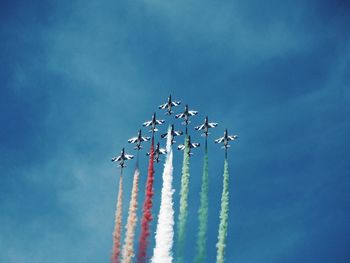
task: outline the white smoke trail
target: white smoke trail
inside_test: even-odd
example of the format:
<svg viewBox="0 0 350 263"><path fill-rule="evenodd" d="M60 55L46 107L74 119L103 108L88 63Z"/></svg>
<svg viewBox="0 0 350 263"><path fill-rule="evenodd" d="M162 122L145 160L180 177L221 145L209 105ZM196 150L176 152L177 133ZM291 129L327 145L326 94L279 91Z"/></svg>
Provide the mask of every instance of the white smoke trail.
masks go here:
<svg viewBox="0 0 350 263"><path fill-rule="evenodd" d="M123 179L122 172L121 170L121 175L119 181L119 186L117 202L116 208L115 219L115 225L113 235L113 245L111 262L113 263L117 263L119 262L120 252L120 244L122 225L122 215L123 187Z"/></svg>
<svg viewBox="0 0 350 263"><path fill-rule="evenodd" d="M174 229L174 217L173 200L173 196L174 190L172 189L173 173L173 155L171 141L171 129L170 126L168 130L167 141L167 154L166 161L164 165L163 177L163 183L161 197L161 204L159 213L155 239L155 247L153 251L153 256L151 260L152 263L171 263L173 260L172 249L173 245Z"/></svg>
<svg viewBox="0 0 350 263"><path fill-rule="evenodd" d="M131 263L134 255L134 242L135 232L137 220L137 210L138 204L137 200L138 196L138 189L139 175L140 173L138 167L136 167L134 174L132 191L130 203L126 228L126 235L124 240L124 244L122 252L122 263Z"/></svg>

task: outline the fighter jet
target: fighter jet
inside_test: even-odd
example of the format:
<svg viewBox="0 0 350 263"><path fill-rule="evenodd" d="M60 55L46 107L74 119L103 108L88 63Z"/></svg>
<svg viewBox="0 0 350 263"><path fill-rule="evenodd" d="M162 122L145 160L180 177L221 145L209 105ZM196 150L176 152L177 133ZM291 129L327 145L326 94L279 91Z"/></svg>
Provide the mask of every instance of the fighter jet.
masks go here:
<svg viewBox="0 0 350 263"><path fill-rule="evenodd" d="M181 103L181 101L172 101L171 97L171 93L168 98L168 99L167 103L163 104L159 106L159 109L165 109L168 111L164 114L168 115L171 115L173 113L172 108L174 106L179 106Z"/></svg>
<svg viewBox="0 0 350 263"><path fill-rule="evenodd" d="M217 127L218 123L212 123L214 122L210 123L208 121L208 117L207 115L204 121L204 124L203 124L199 126L195 127L195 130L204 130L204 134L203 132L202 136L206 136L207 137L209 133L209 128L212 128Z"/></svg>
<svg viewBox="0 0 350 263"><path fill-rule="evenodd" d="M175 118L184 118L184 122L182 124L186 125L186 128L189 122L190 124L189 118L190 116L194 116L198 114L198 111L188 110L188 104L186 104L184 111L185 112L176 115ZM186 133L187 135L187 132Z"/></svg>
<svg viewBox="0 0 350 263"><path fill-rule="evenodd" d="M166 150L162 148L160 148L160 145L158 141L155 151L154 149L154 159L157 163L161 160L159 159L160 155L165 154L166 154ZM148 156L151 154L149 153L145 154Z"/></svg>
<svg viewBox="0 0 350 263"><path fill-rule="evenodd" d="M166 121L162 120L157 120L156 117L156 113L154 113L152 117L152 120L148 121L144 123L143 122L143 126L147 127L151 126L151 130L149 132L155 133L153 132L157 131L159 130L156 127L156 125L160 125L164 123Z"/></svg>
<svg viewBox="0 0 350 263"><path fill-rule="evenodd" d="M125 149L123 148L121 152L121 155L117 156L118 157L113 157L111 161L114 162L119 162L119 165L121 168L126 167L125 160L128 160L133 159L133 157L135 156L131 155L125 153Z"/></svg>
<svg viewBox="0 0 350 263"><path fill-rule="evenodd" d="M141 143L145 141L148 141L152 138L148 137L142 137L141 132L141 128L138 133L137 137L130 138L128 141L128 143L136 143L136 146L133 148L139 150L143 148L141 145Z"/></svg>
<svg viewBox="0 0 350 263"><path fill-rule="evenodd" d="M175 131L174 129L174 125L171 125L171 144L176 143L176 141L174 139L175 136L179 136L183 134L183 132L181 131ZM168 133L164 133L166 134L162 134L161 137L162 138L167 138Z"/></svg>
<svg viewBox="0 0 350 263"><path fill-rule="evenodd" d="M188 139L189 155L192 155L193 153L191 151L192 148L196 148L200 146L200 143L193 143L191 142L191 138L190 135ZM185 145L179 145L178 148L178 150L183 150L185 149Z"/></svg>
<svg viewBox="0 0 350 263"><path fill-rule="evenodd" d="M224 136L215 140L215 143L223 143L222 149L223 148L225 148L226 150L231 146L227 143L230 141L235 140L238 138L238 135L228 135L227 128L224 133Z"/></svg>

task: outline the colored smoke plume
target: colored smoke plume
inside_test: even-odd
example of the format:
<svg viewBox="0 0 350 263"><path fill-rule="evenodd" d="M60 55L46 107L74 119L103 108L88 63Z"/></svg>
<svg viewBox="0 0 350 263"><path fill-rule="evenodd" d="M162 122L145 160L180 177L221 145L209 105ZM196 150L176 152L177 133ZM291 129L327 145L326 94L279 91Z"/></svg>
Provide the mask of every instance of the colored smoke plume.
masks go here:
<svg viewBox="0 0 350 263"><path fill-rule="evenodd" d="M161 195L161 200L160 209L158 217L158 222L156 231L155 242L155 247L153 251L153 257L151 261L153 263L171 263L173 260L172 252L174 232L174 216L173 199L173 195L174 191L172 187L173 175L173 155L171 141L171 126L168 130L167 143L167 153L162 179L163 179L163 183Z"/></svg>
<svg viewBox="0 0 350 263"><path fill-rule="evenodd" d="M152 220L152 206L153 202L152 200L153 196L154 168L154 136L152 136L151 151L150 149L149 161L148 174L146 183L146 187L145 198L143 206L143 213L141 221L141 233L139 241L138 263L143 263L147 261L146 255L147 257L148 238L150 234L150 223Z"/></svg>
<svg viewBox="0 0 350 263"><path fill-rule="evenodd" d="M223 263L224 261L225 250L226 244L226 240L228 223L229 201L229 193L228 189L229 179L228 162L226 156L224 163L223 189L222 193L221 202L220 220L218 236L218 241L216 245L217 251L217 255L216 262L219 263Z"/></svg>
<svg viewBox="0 0 350 263"><path fill-rule="evenodd" d="M203 169L202 182L200 196L200 207L198 213L199 224L197 237L195 262L200 263L205 262L206 256L206 242L208 214L208 158L207 141L206 139L205 147L205 151Z"/></svg>
<svg viewBox="0 0 350 263"><path fill-rule="evenodd" d="M124 240L124 244L122 252L122 263L131 263L134 255L134 242L135 232L137 220L137 216L138 200L137 202L138 194L138 189L139 177L140 173L138 168L137 166L134 173L132 191L131 195L131 199L129 204L129 208L127 221L126 228L126 235Z"/></svg>
<svg viewBox="0 0 350 263"><path fill-rule="evenodd" d="M178 220L178 224L177 229L178 227L177 246L177 261L182 263L183 259L183 253L185 240L186 226L187 219L188 213L188 203L189 181L190 176L189 169L189 152L188 141L189 139L187 134L186 136L184 145L185 145L183 161L182 172L181 182L180 197L180 204Z"/></svg>
<svg viewBox="0 0 350 263"><path fill-rule="evenodd" d="M112 263L118 263L120 255L120 241L121 237L122 221L122 209L123 189L123 180L122 171L121 174L119 181L119 187L117 200L115 218L115 225L113 235L113 242L112 257L111 259Z"/></svg>

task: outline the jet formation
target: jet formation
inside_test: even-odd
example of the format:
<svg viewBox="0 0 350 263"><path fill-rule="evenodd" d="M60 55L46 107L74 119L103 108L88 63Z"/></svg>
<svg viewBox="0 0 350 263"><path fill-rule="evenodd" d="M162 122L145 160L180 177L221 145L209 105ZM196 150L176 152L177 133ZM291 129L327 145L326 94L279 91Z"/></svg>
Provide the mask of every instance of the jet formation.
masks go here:
<svg viewBox="0 0 350 263"><path fill-rule="evenodd" d="M181 103L181 101L172 101L171 96L172 95L169 95L168 100L165 104L163 104L158 107L160 109L165 109L168 111L164 114L169 115L171 115L173 113L172 108L174 106L179 106Z"/></svg>
<svg viewBox="0 0 350 263"><path fill-rule="evenodd" d="M176 141L174 139L175 136L179 136L183 134L183 132L181 131L175 131L174 126L172 123L171 128L171 134L170 132L171 138L171 144L172 146L175 142L176 144ZM166 133L164 134L163 135L162 133L161 138L167 138L168 134Z"/></svg>
<svg viewBox="0 0 350 263"><path fill-rule="evenodd" d="M128 141L128 143L136 143L136 146L133 148L139 150L143 148L141 145L142 142L148 141L152 138L150 137L142 137L141 130L140 128L137 136L137 137L130 138Z"/></svg>
<svg viewBox="0 0 350 263"><path fill-rule="evenodd" d="M230 140L231 141L238 139L238 135L228 135L228 133L227 128L224 133L224 136L219 138L215 140L215 143L223 143L223 144L222 148L228 150L226 149L230 147L230 145L228 144Z"/></svg>
<svg viewBox="0 0 350 263"><path fill-rule="evenodd" d="M190 122L189 118L198 114L200 112L193 110L189 110L188 104L186 104L183 112L175 115L175 119L184 119L181 124L185 125L186 131L185 133L188 138L187 142L189 150L189 156L193 155L191 149L200 147L200 143L195 143L191 141L191 136L188 135L188 126ZM158 131L157 126L164 124L166 120L158 119L156 117L156 112L154 112L150 121L143 122L142 126L151 128L149 131L152 135L152 143L154 139L154 133ZM206 143L209 133L209 129L218 127L218 123L214 122L209 122L208 116L206 116L203 123L195 127L194 129L203 133L200 135L206 138ZM162 110L166 110L165 115L171 116L174 113L173 108L180 105L182 101L172 100L171 94L168 96L167 102L157 107ZM151 137L142 136L142 130L139 129L137 136L129 139L127 143L135 144L134 149L138 151L143 148L141 144L151 140ZM226 153L228 148L230 147L229 142L237 139L238 135L228 135L227 129L225 129L224 136L215 140L215 143L222 143ZM126 153L124 148L123 148L120 155L112 158L112 162L119 162L118 166L122 168L126 167L125 161L133 159L134 156ZM154 159L158 164L160 155L166 154L166 150L160 147L160 143L157 142L154 152ZM174 124L172 124L170 133L172 146L175 142L174 137L183 135L182 131L175 130ZM186 145L181 144L176 147L180 150L185 150ZM162 138L167 138L169 134L165 133L160 136ZM145 154L149 155L150 153Z"/></svg>
<svg viewBox="0 0 350 263"><path fill-rule="evenodd" d="M110 160L113 162L119 162L118 166L119 165L122 168L126 167L125 161L128 160L134 159L132 158L135 156L128 154L125 153L125 149L123 148L122 147L121 154L119 155L120 156L114 157Z"/></svg>
<svg viewBox="0 0 350 263"><path fill-rule="evenodd" d="M151 130L148 131L153 133L159 130L156 127L156 125L160 125L164 123L166 121L162 120L157 120L156 117L156 113L154 113L151 120L149 121L144 122L143 125L144 127L148 127L151 126Z"/></svg>
<svg viewBox="0 0 350 263"><path fill-rule="evenodd" d="M204 124L195 127L195 130L204 130L204 133L201 135L207 137L209 133L209 128L214 128L218 126L218 123L213 123L215 122L209 123L208 118L208 117L207 115L204 121Z"/></svg>
<svg viewBox="0 0 350 263"><path fill-rule="evenodd" d="M189 149L189 150L188 154L190 155L194 154L191 151L192 148L196 148L200 146L200 143L192 143L191 140L191 136L189 136L187 141L187 145ZM186 147L186 146L181 144L181 145L178 146L179 151L180 150L184 150Z"/></svg>
<svg viewBox="0 0 350 263"><path fill-rule="evenodd" d="M160 161L159 157L161 156L159 155L166 154L166 149L162 148L160 148L160 143L158 142L155 150L154 151L154 160L158 163ZM149 152L145 155L149 156L150 154Z"/></svg>

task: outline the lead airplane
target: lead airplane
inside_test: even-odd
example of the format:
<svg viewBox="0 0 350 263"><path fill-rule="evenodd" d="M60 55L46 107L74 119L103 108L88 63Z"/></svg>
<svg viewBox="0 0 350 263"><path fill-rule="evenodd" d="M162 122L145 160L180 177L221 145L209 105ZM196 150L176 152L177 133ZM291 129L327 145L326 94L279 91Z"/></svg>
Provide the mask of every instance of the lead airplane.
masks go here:
<svg viewBox="0 0 350 263"><path fill-rule="evenodd" d="M172 123L171 128L171 134L170 132L171 138L171 146L173 143L177 143L176 142L174 139L175 136L179 136L183 134L183 132L181 131L176 131L174 130L174 126ZM166 134L162 134L161 137L162 138L167 138L168 134L169 133L164 133Z"/></svg>
<svg viewBox="0 0 350 263"><path fill-rule="evenodd" d="M160 148L160 143L158 142L155 150L154 151L154 159L157 163L161 160L159 159L160 155L168 153L166 151L166 149L162 148ZM145 154L148 156L151 154L149 153Z"/></svg>
<svg viewBox="0 0 350 263"><path fill-rule="evenodd" d="M139 150L143 148L141 145L142 142L148 141L152 138L148 137L143 137L141 133L141 129L139 129L138 135L135 137L129 139L128 142L129 143L136 143L136 146L133 148Z"/></svg>
<svg viewBox="0 0 350 263"><path fill-rule="evenodd" d="M188 104L186 104L184 111L185 112L176 115L175 118L183 118L184 120L184 122L182 124L186 125L186 135L187 133L187 126L189 122L190 124L189 118L190 116L194 116L198 114L198 111L190 110L188 108Z"/></svg>
<svg viewBox="0 0 350 263"><path fill-rule="evenodd" d="M181 103L181 101L172 101L171 94L170 94L168 98L168 99L167 103L163 104L158 107L160 109L165 109L168 111L164 114L171 115L173 113L172 108L174 106L179 106Z"/></svg>
<svg viewBox="0 0 350 263"><path fill-rule="evenodd" d="M218 126L218 123L214 123L214 122L209 123L208 118L208 117L207 115L204 121L204 124L200 125L196 127L195 126L195 130L204 130L204 133L201 135L207 137L209 133L209 128L214 128Z"/></svg>
<svg viewBox="0 0 350 263"><path fill-rule="evenodd" d="M119 162L119 166L122 168L126 167L125 161L128 160L133 159L133 157L135 156L131 155L125 153L125 149L123 148L122 148L121 153L119 156L115 157L113 157L111 161L114 162Z"/></svg>
<svg viewBox="0 0 350 263"><path fill-rule="evenodd" d="M228 135L227 129L225 129L224 136L219 138L215 140L215 143L223 143L222 149L223 148L225 148L226 150L230 147L229 142L230 141L236 140L238 137L238 135Z"/></svg>
<svg viewBox="0 0 350 263"><path fill-rule="evenodd" d="M143 122L143 126L147 127L151 126L151 130L149 132L155 133L153 132L157 131L159 130L156 127L156 125L160 125L164 123L166 121L162 120L157 120L156 117L156 113L154 113L152 117L152 120L148 121L144 123Z"/></svg>
<svg viewBox="0 0 350 263"><path fill-rule="evenodd" d="M200 145L200 143L192 143L191 140L191 136L189 136L188 139L187 143L189 144L187 145L189 148L189 153L187 154L192 155L193 153L191 151L192 148L198 148ZM178 150L184 150L186 148L184 144L183 146L182 144L178 146Z"/></svg>

